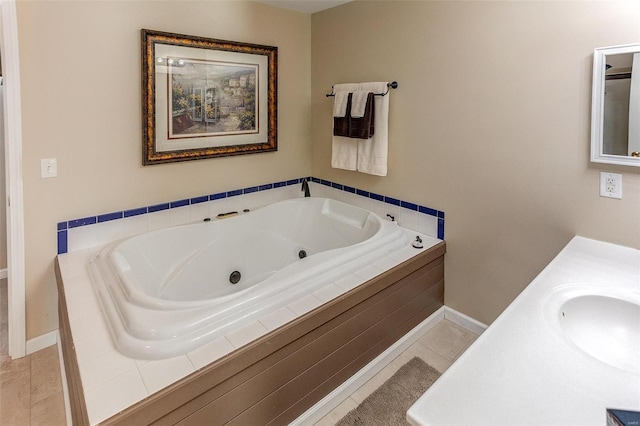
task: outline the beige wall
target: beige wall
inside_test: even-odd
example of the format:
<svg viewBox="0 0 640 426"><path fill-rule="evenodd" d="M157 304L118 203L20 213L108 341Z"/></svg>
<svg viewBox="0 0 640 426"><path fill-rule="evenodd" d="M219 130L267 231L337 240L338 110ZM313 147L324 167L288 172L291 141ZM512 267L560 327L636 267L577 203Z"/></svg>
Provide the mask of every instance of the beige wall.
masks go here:
<svg viewBox="0 0 640 426"><path fill-rule="evenodd" d="M311 16L241 1L192 2L188 1L19 1L18 8L22 85L28 339L57 328L56 291L52 264L56 253L56 222L308 174L430 206L446 211L447 266L446 304L484 322L491 322L573 235L577 234L640 248L640 177L637 170L589 164L588 151L592 49L598 47L640 41L639 2L355 2ZM141 167L140 28L279 46L278 121L279 151L274 153ZM331 101L323 96L335 82L396 79L401 85L391 96L389 176L383 178L330 169ZM599 171L623 172L624 200L618 201L598 197ZM40 158L57 157L60 175L54 179L39 179Z"/></svg>
<svg viewBox="0 0 640 426"><path fill-rule="evenodd" d="M446 212L446 304L481 321L490 323L575 234L640 248L640 177L638 169L589 164L589 146L592 52L597 47L640 42L640 2L498 2L358 1L312 15L312 175L432 207ZM324 97L334 83L397 80L401 86L390 94L389 176L377 177L330 168L331 100ZM599 171L623 173L623 200L599 198Z"/></svg>
<svg viewBox="0 0 640 426"><path fill-rule="evenodd" d="M22 82L27 318L27 338L32 338L57 328L56 291L53 264L56 253L56 222L71 219L307 175L310 171L310 16L249 2L134 1L19 1L18 8L21 78ZM141 67L140 28L276 46L279 50L278 119L278 152L144 167L141 163ZM40 179L40 158L58 158L58 178Z"/></svg>

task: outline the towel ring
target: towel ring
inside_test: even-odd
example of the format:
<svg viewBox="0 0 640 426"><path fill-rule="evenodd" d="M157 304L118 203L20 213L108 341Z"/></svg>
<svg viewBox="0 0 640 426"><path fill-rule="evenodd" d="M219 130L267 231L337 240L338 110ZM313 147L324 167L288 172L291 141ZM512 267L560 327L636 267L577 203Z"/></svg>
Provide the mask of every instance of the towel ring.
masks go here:
<svg viewBox="0 0 640 426"><path fill-rule="evenodd" d="M388 94L390 89L397 89L398 85L397 81L392 81L394 82L387 83L387 91L383 93L374 93L374 96L384 96ZM336 95L333 91L333 85L332 88L332 92L329 94L324 95L327 97L332 97Z"/></svg>

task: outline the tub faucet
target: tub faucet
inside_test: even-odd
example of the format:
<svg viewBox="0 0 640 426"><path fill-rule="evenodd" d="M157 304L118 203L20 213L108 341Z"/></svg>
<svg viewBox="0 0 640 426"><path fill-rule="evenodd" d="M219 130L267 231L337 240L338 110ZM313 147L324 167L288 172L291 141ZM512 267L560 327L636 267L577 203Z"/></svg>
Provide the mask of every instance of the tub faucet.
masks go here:
<svg viewBox="0 0 640 426"><path fill-rule="evenodd" d="M308 182L306 178L303 178L302 183L301 191L304 191L304 196L306 197L310 197L310 192Z"/></svg>

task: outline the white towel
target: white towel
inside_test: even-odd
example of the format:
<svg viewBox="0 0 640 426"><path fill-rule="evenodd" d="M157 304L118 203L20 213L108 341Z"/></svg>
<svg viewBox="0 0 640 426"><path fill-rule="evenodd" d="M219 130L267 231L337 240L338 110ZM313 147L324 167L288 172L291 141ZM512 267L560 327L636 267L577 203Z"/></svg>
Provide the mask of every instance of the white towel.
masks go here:
<svg viewBox="0 0 640 426"><path fill-rule="evenodd" d="M340 136L333 136L332 141L332 167L337 168L354 171L357 169L358 140ZM339 93L341 98L344 94L344 104L345 112L341 114L343 118L346 113L346 105L348 94L349 93L357 90L359 85L356 83L347 83L345 84L338 84L334 85L333 90L335 95L334 104L334 117L335 115L335 106Z"/></svg>
<svg viewBox="0 0 640 426"><path fill-rule="evenodd" d="M360 118L364 117L367 101L369 91L363 90L355 90L352 95L351 112L351 117L356 118Z"/></svg>
<svg viewBox="0 0 640 426"><path fill-rule="evenodd" d="M372 138L364 140L357 140L357 170L364 173L381 176L387 176L388 142L388 124L389 102L390 94L383 96L376 96L375 103L374 134ZM371 82L369 83L360 83L358 90L376 93L384 93L388 91L387 82Z"/></svg>
<svg viewBox="0 0 640 426"><path fill-rule="evenodd" d="M332 143L332 160L331 164L333 168L345 169L346 170L357 171L357 165L358 141L359 140L351 138L339 136L333 136Z"/></svg>
<svg viewBox="0 0 640 426"><path fill-rule="evenodd" d="M349 91L336 91L334 97L334 105L333 116L338 118L345 117L348 100Z"/></svg>

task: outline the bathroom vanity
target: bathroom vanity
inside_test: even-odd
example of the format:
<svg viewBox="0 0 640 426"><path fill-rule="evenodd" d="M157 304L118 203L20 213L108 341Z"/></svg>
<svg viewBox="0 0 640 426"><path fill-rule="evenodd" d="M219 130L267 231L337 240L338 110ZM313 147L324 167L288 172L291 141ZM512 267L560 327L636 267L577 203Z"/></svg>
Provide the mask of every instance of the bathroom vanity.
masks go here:
<svg viewBox="0 0 640 426"><path fill-rule="evenodd" d="M464 424L489 425L605 425L608 408L635 411L640 411L640 250L623 247L575 236L571 241L461 357L408 411L407 418L412 425Z"/></svg>

